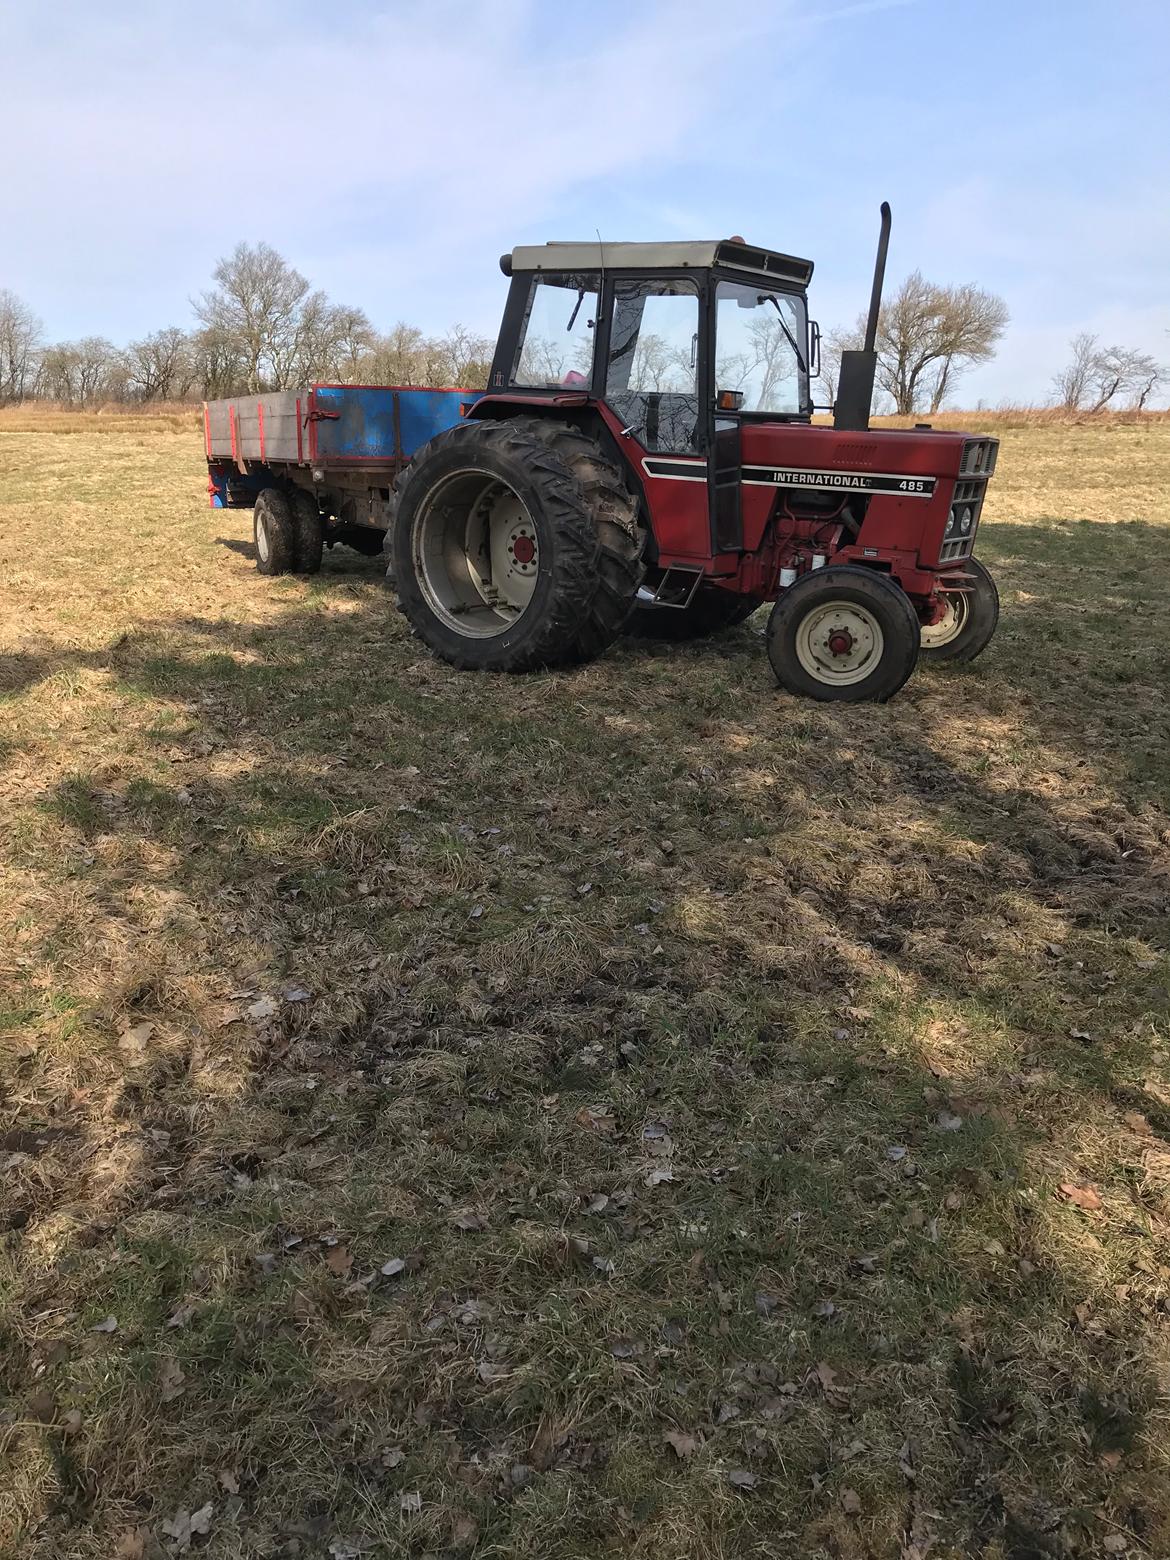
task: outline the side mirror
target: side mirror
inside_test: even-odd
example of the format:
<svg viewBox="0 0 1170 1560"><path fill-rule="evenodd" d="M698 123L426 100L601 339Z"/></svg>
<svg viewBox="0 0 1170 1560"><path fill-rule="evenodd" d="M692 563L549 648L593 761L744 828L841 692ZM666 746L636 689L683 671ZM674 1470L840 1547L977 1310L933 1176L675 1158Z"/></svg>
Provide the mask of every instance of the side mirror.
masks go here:
<svg viewBox="0 0 1170 1560"><path fill-rule="evenodd" d="M814 378L819 374L821 366L821 330L817 321L811 320L809 326L809 378Z"/></svg>
<svg viewBox="0 0 1170 1560"><path fill-rule="evenodd" d="M742 391L725 389L717 391L716 404L717 410L732 412L741 410L744 400L744 395Z"/></svg>

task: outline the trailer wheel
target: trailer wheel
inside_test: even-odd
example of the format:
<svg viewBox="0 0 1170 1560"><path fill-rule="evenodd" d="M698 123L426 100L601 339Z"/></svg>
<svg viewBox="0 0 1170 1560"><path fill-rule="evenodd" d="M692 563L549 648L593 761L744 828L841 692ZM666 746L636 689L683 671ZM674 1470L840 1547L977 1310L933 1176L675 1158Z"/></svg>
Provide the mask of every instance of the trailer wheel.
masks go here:
<svg viewBox="0 0 1170 1560"><path fill-rule="evenodd" d="M976 579L972 590L947 594L947 613L937 624L921 626L921 654L929 660L968 662L974 660L986 647L995 633L999 615L999 597L992 575L978 560L971 558L962 567Z"/></svg>
<svg viewBox="0 0 1170 1560"><path fill-rule="evenodd" d="M388 573L397 588L399 605L416 635L440 656L459 668L517 672L592 659L601 653L626 626L642 576L643 535L637 521L637 501L624 484L620 470L595 440L568 426L538 418L518 418L497 422L466 422L437 436L417 455L400 480Z"/></svg>
<svg viewBox="0 0 1170 1560"><path fill-rule="evenodd" d="M272 576L292 572L296 566L295 531L291 508L288 498L276 488L269 488L261 491L256 500L253 513L257 571L262 574Z"/></svg>
<svg viewBox="0 0 1170 1560"><path fill-rule="evenodd" d="M845 565L822 568L804 575L782 593L771 615L767 635L768 656L779 683L789 691L822 700L884 702L901 688L913 671L919 654L920 626L911 602L899 586L887 576L859 566Z"/></svg>
<svg viewBox="0 0 1170 1560"><path fill-rule="evenodd" d="M324 539L324 530L317 502L313 495L302 489L297 488L288 495L294 535L295 572L309 574L319 572L322 562Z"/></svg>
<svg viewBox="0 0 1170 1560"><path fill-rule="evenodd" d="M743 596L715 587L700 586L689 605L684 608L668 608L636 604L627 631L635 637L672 642L682 642L708 637L746 621L761 605L761 598Z"/></svg>

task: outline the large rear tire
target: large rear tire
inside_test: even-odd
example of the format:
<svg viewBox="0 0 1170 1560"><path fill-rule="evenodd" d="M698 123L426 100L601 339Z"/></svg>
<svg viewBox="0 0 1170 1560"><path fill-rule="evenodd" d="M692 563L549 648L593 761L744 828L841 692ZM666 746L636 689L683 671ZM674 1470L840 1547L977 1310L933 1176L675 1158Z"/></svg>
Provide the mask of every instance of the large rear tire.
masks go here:
<svg viewBox="0 0 1170 1560"><path fill-rule="evenodd" d="M758 609L762 602L759 598L742 596L716 587L700 586L686 608L671 608L636 605L627 629L632 636L671 642L683 642L707 637L742 623Z"/></svg>
<svg viewBox="0 0 1170 1560"><path fill-rule="evenodd" d="M909 598L891 578L859 566L838 564L807 573L782 593L771 615L767 635L768 656L778 680L787 690L820 700L885 702L902 687L915 668L919 654L920 624Z"/></svg>
<svg viewBox="0 0 1170 1560"><path fill-rule="evenodd" d="M969 591L949 593L946 598L947 611L939 623L921 627L921 655L929 660L967 662L974 660L986 647L996 631L999 614L999 596L992 575L978 560L971 558L964 563L963 570L974 576L975 583Z"/></svg>
<svg viewBox="0 0 1170 1560"><path fill-rule="evenodd" d="M637 498L627 489L620 470L595 440L571 426L524 416L500 422L467 422L437 436L417 455L400 479L388 573L413 632L440 656L459 668L516 672L588 660L602 653L626 626L642 576L643 535L637 520Z"/></svg>
<svg viewBox="0 0 1170 1560"><path fill-rule="evenodd" d="M257 571L263 575L272 576L293 572L296 566L295 531L290 503L285 494L273 487L261 491L256 499L253 512L254 534Z"/></svg>

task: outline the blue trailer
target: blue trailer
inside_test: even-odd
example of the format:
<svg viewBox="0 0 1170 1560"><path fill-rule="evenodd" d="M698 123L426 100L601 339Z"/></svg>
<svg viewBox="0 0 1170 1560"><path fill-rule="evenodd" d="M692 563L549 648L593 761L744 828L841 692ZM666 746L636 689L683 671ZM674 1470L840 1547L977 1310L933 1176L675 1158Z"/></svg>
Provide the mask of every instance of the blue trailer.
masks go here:
<svg viewBox="0 0 1170 1560"><path fill-rule="evenodd" d="M380 553L392 511L392 487L399 473L418 450L439 433L458 424L480 392L462 389L431 389L367 385L314 384L303 389L218 400L204 404L204 426L210 502L213 508L252 507L258 566L261 573L314 572L320 567L323 547L343 543L371 556Z"/></svg>

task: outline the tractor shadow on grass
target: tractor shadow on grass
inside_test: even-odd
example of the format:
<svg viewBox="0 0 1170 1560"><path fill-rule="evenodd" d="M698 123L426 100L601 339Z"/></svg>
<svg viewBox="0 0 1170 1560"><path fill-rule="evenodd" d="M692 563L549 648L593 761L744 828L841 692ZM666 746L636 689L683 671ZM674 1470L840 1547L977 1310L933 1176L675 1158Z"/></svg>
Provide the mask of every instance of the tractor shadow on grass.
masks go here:
<svg viewBox="0 0 1170 1560"><path fill-rule="evenodd" d="M1144 730L1155 764L1166 756L1127 646L1109 638L1100 585L1117 574L1115 538L1076 531L1081 561L1048 558L1046 527L996 531L988 556L1069 653L1038 695L1030 624L1005 600L1004 639L970 672L927 674L887 709L806 707L774 694L759 637L746 627L701 651L620 646L594 667L528 679L464 679L419 654L380 589L333 610L329 597L291 602L274 625L186 618L146 625L103 657L118 686L165 725L134 763L46 786L45 817L60 830L68 896L55 937L96 982L82 1002L88 1092L61 1113L85 1138L52 1140L25 1192L28 1239L37 1241L81 1183L88 1212L61 1281L84 1325L114 1313L121 1332L53 1366L60 1395L92 1412L92 1439L60 1444L100 1503L84 1520L158 1519L217 1494L192 1485L192 1443L242 1487L219 1535L258 1544L380 1534L374 1513L427 1490L418 1544L441 1550L464 1517L501 1553L585 1553L579 1541L688 1556L772 1554L780 1530L799 1554L924 1553L932 1535L967 1555L1076 1556L1119 1527L1157 1554L1167 1538L1146 1438L1158 1355L1146 1329L1158 1292L1156 1237L1168 1208L1118 1110L1143 1110L1156 1149L1167 1117L1143 1070L1166 1003L1143 959L1165 944L1164 810L1117 739ZM22 1088L69 1061L65 1035L20 1064ZM1053 1198L1057 1182L1100 1186L1104 1209L1080 1211ZM174 1357L198 1389L159 1398L159 1359ZM29 1312L43 1310L40 1276L22 1294ZM687 1456L662 1441L667 1432L695 1437Z"/></svg>

